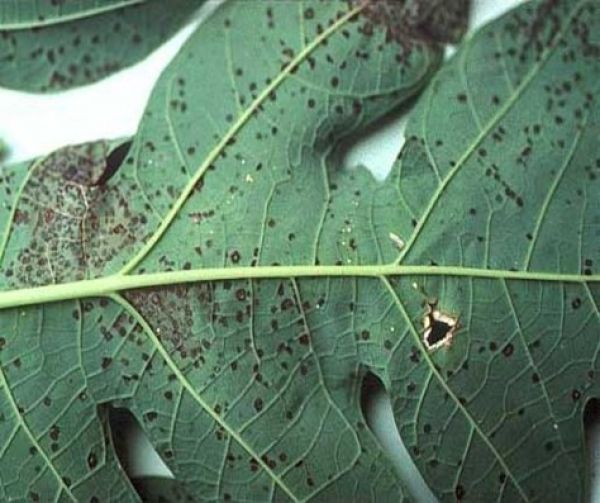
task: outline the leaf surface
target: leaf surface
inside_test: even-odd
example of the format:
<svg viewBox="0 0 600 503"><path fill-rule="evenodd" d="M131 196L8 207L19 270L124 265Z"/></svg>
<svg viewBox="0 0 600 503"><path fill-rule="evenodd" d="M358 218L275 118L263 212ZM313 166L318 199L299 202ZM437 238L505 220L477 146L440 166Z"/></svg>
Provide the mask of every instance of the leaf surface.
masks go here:
<svg viewBox="0 0 600 503"><path fill-rule="evenodd" d="M62 2L52 2L45 0L0 0L0 86L29 92L55 92L94 82L125 68L141 60L176 32L204 2L200 0L174 0L169 2L169 8L165 9L162 0L111 0L103 2L87 0Z"/></svg>
<svg viewBox="0 0 600 503"><path fill-rule="evenodd" d="M65 1L31 0L0 0L0 15L1 25L4 29L31 28L37 28L54 24L59 24L68 21L101 14L128 6L145 2L147 0L82 0L63 2Z"/></svg>
<svg viewBox="0 0 600 503"><path fill-rule="evenodd" d="M400 158L386 181L377 183L365 169L340 169L338 144L418 93L440 61L440 47L425 39L394 36L362 6L348 8L345 2L309 3L226 3L196 34L160 79L130 150L104 143L66 149L2 179L4 236L0 298L2 382L4 392L0 473L5 498L25 498L28 491L55 494L57 500L135 501L137 496L115 459L106 422L106 406L125 407L134 414L177 479L163 491L217 500L278 501L399 501L411 496L364 420L360 405L361 382L367 373L376 374L390 394L399 431L425 481L442 501L583 501L587 492L582 419L584 403L598 395L596 345L600 327L598 140L600 124L594 101L600 79L595 36L600 19L595 1L531 2L488 26L470 40L433 79L414 112ZM38 472L24 483L13 473L16 464ZM453 333L447 345L430 350L427 343Z"/></svg>

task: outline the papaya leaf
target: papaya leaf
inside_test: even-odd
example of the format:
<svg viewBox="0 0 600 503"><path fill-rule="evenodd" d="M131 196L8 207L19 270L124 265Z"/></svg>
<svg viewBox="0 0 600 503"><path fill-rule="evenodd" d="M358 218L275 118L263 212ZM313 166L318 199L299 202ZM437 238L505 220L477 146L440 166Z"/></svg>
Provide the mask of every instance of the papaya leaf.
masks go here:
<svg viewBox="0 0 600 503"><path fill-rule="evenodd" d="M369 3L348 7L346 3L233 2L223 5L191 39L158 82L138 132L130 146L102 143L64 149L23 169L8 169L2 180L1 230L0 333L0 489L7 500L44 495L59 501L138 501L139 496L117 462L107 421L109 406L130 410L176 478L160 488L155 478L145 486L153 494L187 495L196 499L266 501L408 501L407 488L366 423L359 403L362 380L375 374L390 394L399 431L426 483L442 501L584 501L587 483L582 415L586 402L598 396L597 338L600 332L599 153L600 112L593 102L600 86L597 42L600 14L595 1L531 1L479 31L434 78L412 116L405 147L387 180L378 183L365 169L341 169L337 145L420 92L441 60L441 48L429 38L399 35L391 19L373 17Z"/></svg>
<svg viewBox="0 0 600 503"><path fill-rule="evenodd" d="M28 0L0 0L0 17L4 29L33 28L38 28L108 12L144 2L147 0L80 0L76 2Z"/></svg>
<svg viewBox="0 0 600 503"><path fill-rule="evenodd" d="M408 38L389 40L387 27L364 16L362 6L349 8L347 2L303 3L271 2L233 2L225 5L201 27L161 78L126 160L115 172L115 147L103 143L67 148L5 177L1 286L7 296L26 292L22 287L61 288L73 281L92 286L109 278L152 278L137 273L152 252L181 214L197 242L186 253L223 271L223 260L243 271L254 261L270 270L280 235L274 233L262 245L265 257L253 256L262 228L273 229L272 219L281 217L277 231L284 230L281 263L315 266L318 228L324 222L331 190L327 174L356 190L375 191L376 183L362 170L353 182L339 169L334 150L340 140L415 96L441 63L442 47ZM212 375L217 364L208 353L211 346L221 353L212 336L225 329L225 320L192 343L173 352L170 341L159 342L155 330L139 314L129 315L132 303L148 293L135 284L120 296L116 288L52 303L4 304L2 327L17 315L20 327L39 316L56 328L53 344L61 348L53 357L41 346L29 357L9 355L23 332L2 336L5 426L19 436L1 459L16 466L19 458L31 471L30 484L1 484L6 498L23 499L31 492L68 500L135 501L138 497L117 462L106 417L109 406L129 409L137 418L184 490L201 498L296 499L320 495L401 498L403 487L364 421L354 392L321 387L306 333L296 351L298 318L289 281L238 279L232 281L197 283L199 290L216 288L237 303L231 323L253 326L257 337L286 348L289 361L268 365L270 348L253 342L255 335L236 330L227 343L236 354L221 355L223 371L242 371L253 389L239 399L233 424L221 416L229 406L229 397L217 402L202 390L207 377L189 375L188 361L210 358L206 368ZM296 195L288 201L298 208L308 196L322 206L306 221L308 233L277 210L262 223L263 205L246 224L236 216L231 222L234 242L220 253L222 234L199 226L204 219L221 218L213 204L223 204L223 215L230 214L233 205L262 205L281 204L286 186ZM175 431L207 440L203 448L214 450L206 460L206 471L193 469L175 436ZM285 309L272 320L251 305L250 284L274 294ZM41 402L40 409L15 389L10 367L30 371ZM139 402L141 396L171 406L172 429L163 431L163 416L153 404ZM193 323L213 323L209 298L205 297ZM303 431L340 427L341 437L301 437ZM287 404L272 416L266 414L269 401L280 393ZM269 433L251 419L264 407L267 422L275 421ZM216 200L201 194L209 173L220 173L205 189L219 192ZM329 474L313 472L320 456L332 462ZM186 207L199 197L211 206L198 211ZM222 466L233 474L227 481L211 471ZM380 474L379 490L370 486L371 469ZM246 144L244 158L229 149L236 144ZM306 393L301 389L307 378L319 387ZM185 259L178 271L187 275L191 268ZM44 415L37 421L29 414L35 409ZM65 322L59 328L49 311ZM262 452L271 442L277 453ZM356 489L346 483L353 478L360 482ZM297 238L299 255L290 253ZM156 292L170 295L171 279L168 287ZM275 291L286 290L285 302ZM10 468L2 476L12 481ZM43 454L32 459L30 450ZM224 162L222 171L211 167ZM35 478L36 469L46 477Z"/></svg>
<svg viewBox="0 0 600 503"><path fill-rule="evenodd" d="M204 2L204 0L170 0L168 10L162 0L125 0L62 2L23 0L0 0L0 86L29 92L55 92L94 82L141 60L176 32Z"/></svg>

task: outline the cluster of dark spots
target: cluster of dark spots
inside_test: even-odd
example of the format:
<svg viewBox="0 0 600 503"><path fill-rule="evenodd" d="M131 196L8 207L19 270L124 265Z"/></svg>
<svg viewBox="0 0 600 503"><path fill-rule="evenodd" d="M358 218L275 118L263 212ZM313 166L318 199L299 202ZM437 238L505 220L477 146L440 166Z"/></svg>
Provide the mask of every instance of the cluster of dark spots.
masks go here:
<svg viewBox="0 0 600 503"><path fill-rule="evenodd" d="M492 134L492 139L497 143L502 143L507 133L506 129L502 126L499 126Z"/></svg>
<svg viewBox="0 0 600 503"><path fill-rule="evenodd" d="M144 219L129 209L129 203L123 196L122 188L104 185L110 178L120 163L121 153L127 149L126 144L111 150L110 145L103 142L65 148L49 156L37 169L24 190L25 200L36 200L36 221L44 220L45 225L31 233L32 239L28 246L24 247L19 257L19 265L15 264L15 282L38 284L82 279L94 269L100 268L118 252L135 242L134 230L139 230ZM63 252L54 256L51 260L56 277L51 279L48 266L39 268L35 273L27 270L27 260L43 260L48 264L46 249L60 247ZM73 218L67 222L54 209L56 201L61 201L61 212L72 214ZM69 235L69 248L61 244L65 235ZM118 202L118 206L108 202L109 200ZM22 202L23 207L29 203Z"/></svg>
<svg viewBox="0 0 600 503"><path fill-rule="evenodd" d="M584 168L590 181L595 181L598 177L599 175L595 172L593 167L590 165L586 165ZM599 167L598 162L599 161L596 161L596 170L597 172Z"/></svg>
<svg viewBox="0 0 600 503"><path fill-rule="evenodd" d="M509 184L504 180L500 174L498 166L496 164L492 164L491 167L487 168L485 172L486 176L491 178L500 184L504 189L504 195L514 202L519 207L524 207L524 201L522 197L513 190ZM503 200L502 194L496 194L495 200L500 204Z"/></svg>
<svg viewBox="0 0 600 503"><path fill-rule="evenodd" d="M468 17L469 5L467 1L463 0L452 2L446 2L431 6L432 2L408 2L392 0L370 0L366 1L352 0L356 4L361 3L363 10L360 15L368 20L361 28L361 33L366 36L372 36L375 30L384 30L386 35L386 43L393 41L401 45L406 52L412 50L421 41L431 45L447 42L458 42L465 30Z"/></svg>

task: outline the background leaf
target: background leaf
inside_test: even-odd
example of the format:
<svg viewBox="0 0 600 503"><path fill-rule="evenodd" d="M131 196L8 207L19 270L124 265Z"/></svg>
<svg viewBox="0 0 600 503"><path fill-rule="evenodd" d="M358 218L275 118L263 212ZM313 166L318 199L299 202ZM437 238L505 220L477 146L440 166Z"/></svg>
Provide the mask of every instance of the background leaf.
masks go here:
<svg viewBox="0 0 600 503"><path fill-rule="evenodd" d="M141 60L176 32L204 2L204 0L174 0L169 2L169 8L165 9L162 0L131 1L115 0L108 2L87 1L79 2L58 2L53 6L50 2L1 0L0 8L0 86L29 92L54 92L94 82Z"/></svg>
<svg viewBox="0 0 600 503"><path fill-rule="evenodd" d="M73 2L37 0L0 0L0 17L3 27L12 29L19 28L38 28L49 25L63 23L68 20L78 19L96 15L128 6L145 2L147 0L80 0Z"/></svg>

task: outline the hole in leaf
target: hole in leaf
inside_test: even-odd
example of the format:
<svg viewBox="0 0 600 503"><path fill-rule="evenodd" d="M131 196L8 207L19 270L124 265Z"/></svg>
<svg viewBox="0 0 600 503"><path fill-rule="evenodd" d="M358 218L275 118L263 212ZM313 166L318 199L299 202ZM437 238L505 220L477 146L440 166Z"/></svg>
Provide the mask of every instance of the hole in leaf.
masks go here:
<svg viewBox="0 0 600 503"><path fill-rule="evenodd" d="M434 350L440 347L450 345L455 334L458 324L457 318L453 317L438 310L435 304L430 304L427 312L424 317L423 321L425 329L423 339L427 349Z"/></svg>
<svg viewBox="0 0 600 503"><path fill-rule="evenodd" d="M425 503L437 503L437 499L427 485L405 446L400 436L395 420L390 397L380 379L373 373L367 371L362 382L360 400L363 415L369 428L376 438L383 451L394 467L396 471L404 482L413 500Z"/></svg>
<svg viewBox="0 0 600 503"><path fill-rule="evenodd" d="M157 477L165 477L173 479L174 475L160 457L144 431L133 414L126 409L112 407L109 411L109 422L114 446L121 465L130 478Z"/></svg>
<svg viewBox="0 0 600 503"><path fill-rule="evenodd" d="M427 338L427 342L429 346L432 346L439 342L444 340L452 329L451 325L443 321L438 319L434 319L430 328Z"/></svg>
<svg viewBox="0 0 600 503"><path fill-rule="evenodd" d="M405 142L404 133L408 119L408 115L414 104L414 99L396 111L364 127L359 131L349 134L340 144L336 151L336 157L345 169L351 169L363 166L367 168L377 180L383 180L387 178Z"/></svg>
<svg viewBox="0 0 600 503"><path fill-rule="evenodd" d="M112 150L106 158L105 168L102 174L94 184L97 186L101 186L107 183L114 175L118 170L129 153L133 141L128 141L121 144Z"/></svg>
<svg viewBox="0 0 600 503"><path fill-rule="evenodd" d="M586 474L591 483L589 487L590 494L587 500L593 502L600 501L600 400L596 399L591 399L586 404L584 409L583 418L585 433L586 450L587 464L590 468L590 473Z"/></svg>
<svg viewBox="0 0 600 503"><path fill-rule="evenodd" d="M380 394L385 393L385 389L380 379L371 372L368 372L364 375L361 386L360 404L363 415L369 424L369 413L374 403L378 398Z"/></svg>

